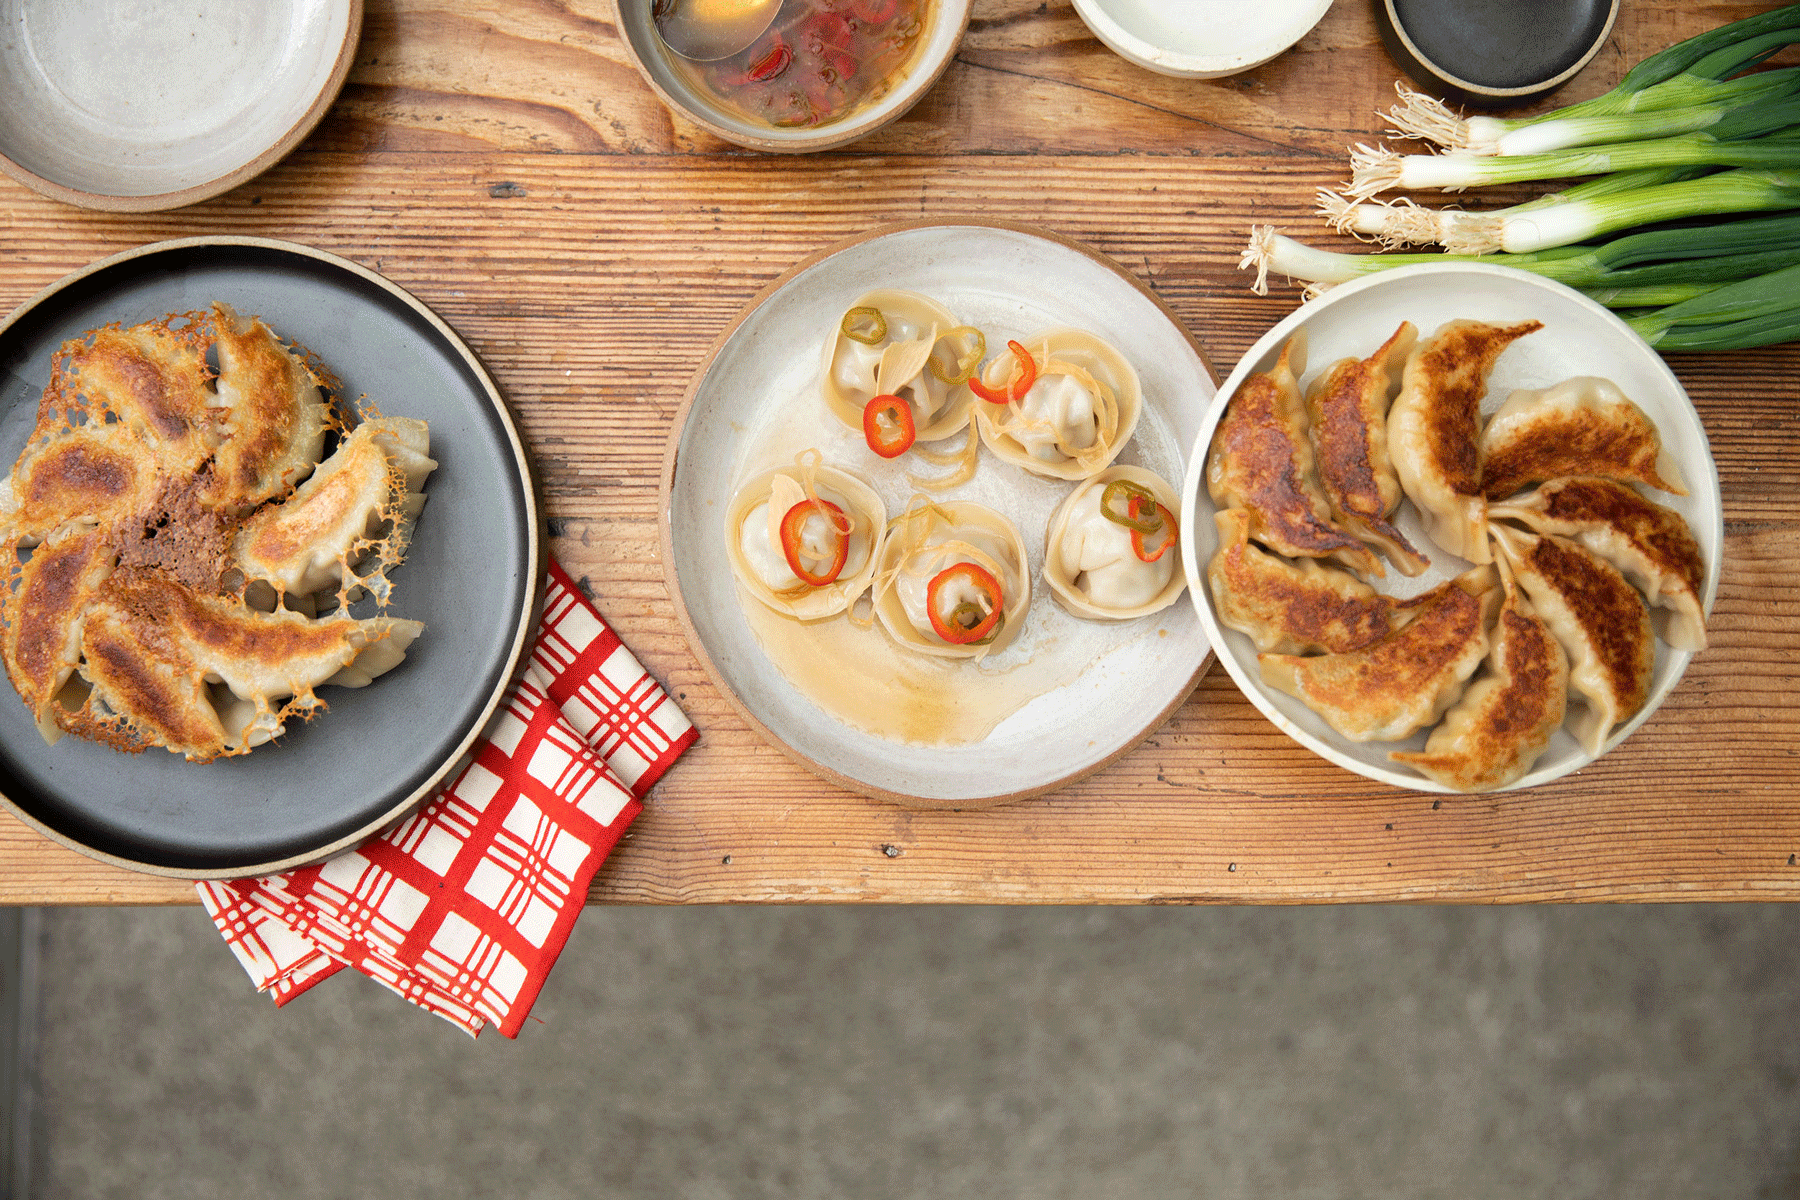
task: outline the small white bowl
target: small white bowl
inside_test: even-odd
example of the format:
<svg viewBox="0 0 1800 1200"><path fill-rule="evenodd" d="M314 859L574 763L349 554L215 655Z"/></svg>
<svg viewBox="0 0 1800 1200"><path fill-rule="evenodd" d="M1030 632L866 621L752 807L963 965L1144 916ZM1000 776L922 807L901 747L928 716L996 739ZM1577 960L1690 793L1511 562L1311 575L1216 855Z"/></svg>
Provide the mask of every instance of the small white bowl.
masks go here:
<svg viewBox="0 0 1800 1200"><path fill-rule="evenodd" d="M667 107L718 137L749 148L772 152L803 153L830 149L861 138L900 117L922 98L953 61L968 25L973 0L938 0L932 5L930 23L905 78L880 100L840 121L804 128L776 128L732 114L682 77L670 61L673 56L660 39L651 16L653 0L618 0L619 27L625 47L644 80Z"/></svg>
<svg viewBox="0 0 1800 1200"><path fill-rule="evenodd" d="M1180 549L1192 599L1209 642L1244 694L1282 731L1326 759L1367 778L1419 791L1446 792L1448 788L1389 761L1389 751L1422 749L1428 729L1400 742L1354 742L1340 736L1302 702L1262 683L1253 641L1219 624L1205 573L1218 545L1213 505L1205 484L1207 452L1227 403L1250 374L1271 369L1284 342L1304 329L1308 342L1304 389L1341 357L1369 355L1406 319L1416 324L1423 340L1450 319L1465 318L1501 323L1540 319L1545 328L1520 339L1500 357L1490 378L1482 413L1491 414L1514 389L1543 387L1578 374L1610 378L1654 420L1691 493L1684 498L1656 492L1654 501L1679 513L1691 527L1705 564L1704 606L1710 614L1718 584L1724 535L1719 480L1704 427L1668 364L1611 312L1571 288L1516 269L1484 264L1427 264L1390 270L1334 288L1278 323L1247 352L1218 391L1188 455ZM1396 525L1433 560L1427 573L1410 580L1393 571L1373 585L1390 594L1410 597L1467 570L1468 564L1432 544L1409 500L1396 517ZM1648 700L1636 715L1611 731L1602 753L1618 745L1647 720L1679 682L1692 655L1658 641ZM1575 771L1592 761L1566 730L1559 730L1532 770L1512 787L1534 787Z"/></svg>
<svg viewBox="0 0 1800 1200"><path fill-rule="evenodd" d="M1152 71L1173 77L1214 78L1234 75L1268 62L1296 43L1314 27L1331 5L1331 0L1074 0L1076 11L1094 35L1120 56Z"/></svg>

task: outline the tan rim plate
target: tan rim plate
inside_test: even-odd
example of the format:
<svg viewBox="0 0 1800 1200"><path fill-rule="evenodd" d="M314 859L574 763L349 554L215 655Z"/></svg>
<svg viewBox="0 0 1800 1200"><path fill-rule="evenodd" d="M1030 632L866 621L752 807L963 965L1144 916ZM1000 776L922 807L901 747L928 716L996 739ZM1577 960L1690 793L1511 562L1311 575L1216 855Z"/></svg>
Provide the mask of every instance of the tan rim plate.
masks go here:
<svg viewBox="0 0 1800 1200"><path fill-rule="evenodd" d="M313 129L338 94L351 65L362 22L362 0L270 0L217 4L151 0L0 0L0 169L26 185L63 202L112 211L149 211L180 207L220 194L278 162Z"/></svg>
<svg viewBox="0 0 1800 1200"><path fill-rule="evenodd" d="M1158 614L1118 625L1077 622L1055 606L1040 578L1034 578L1029 622L1019 637L1018 666L1020 677L1050 681L982 741L963 745L919 745L876 736L823 713L776 666L746 619L726 556L724 516L738 482L767 467L791 463L794 444L811 445L873 483L895 515L914 492L903 472L936 473L910 456L889 464L869 453L860 436L830 416L818 391L823 340L855 298L882 286L922 292L987 333L990 347L1053 325L1087 328L1121 349L1144 381L1145 411L1120 461L1148 466L1175 484L1216 382L1197 345L1169 310L1139 281L1100 253L1052 233L1023 226L972 223L892 225L826 250L798 264L762 292L720 337L694 378L672 432L664 467L662 525L665 572L692 649L714 681L753 727L803 764L848 788L914 805L970 807L1047 791L1097 769L1135 745L1189 695L1207 661L1208 647L1189 605L1182 600ZM1033 577L1041 567L1045 522L1072 484L1026 476L984 450L975 479L941 496L984 503L1014 519L1030 551ZM869 689L891 688L891 678L868 678Z"/></svg>

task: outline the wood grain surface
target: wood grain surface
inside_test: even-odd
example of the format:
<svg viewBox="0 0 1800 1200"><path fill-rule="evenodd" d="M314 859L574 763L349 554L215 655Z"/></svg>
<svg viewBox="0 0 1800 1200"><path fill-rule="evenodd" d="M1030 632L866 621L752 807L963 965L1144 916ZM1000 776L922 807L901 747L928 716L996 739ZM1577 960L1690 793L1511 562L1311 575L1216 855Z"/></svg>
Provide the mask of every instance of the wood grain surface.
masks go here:
<svg viewBox="0 0 1800 1200"><path fill-rule="evenodd" d="M958 61L905 118L841 152L776 158L720 144L662 108L628 63L609 0L370 0L362 43L341 100L295 155L216 201L169 213L131 216L70 209L0 180L0 307L9 308L92 259L151 240L207 233L249 233L312 243L382 272L433 306L478 350L515 406L541 471L555 553L703 732L596 880L592 898L610 902L1239 902L1800 899L1800 591L1800 346L1670 359L1706 423L1723 482L1727 545L1711 641L1665 706L1622 747L1562 782L1525 793L1443 798L1373 784L1320 760L1276 731L1216 669L1165 726L1107 770L1049 796L981 812L912 812L829 787L752 734L702 674L680 635L658 557L657 480L671 417L708 344L757 290L802 256L884 221L979 215L1040 224L1101 249L1144 279L1191 328L1221 374L1299 299L1291 287L1256 298L1235 263L1252 221L1335 246L1311 213L1313 191L1343 178L1347 144L1377 138L1396 72L1379 46L1367 0L1341 0L1294 50L1242 77L1210 82L1169 79L1131 67L1090 36L1066 0L979 0ZM104 867L0 817L0 903L189 903L190 886ZM1773 5L1626 2L1608 47L1554 102L1603 92L1632 62L1672 41Z"/></svg>

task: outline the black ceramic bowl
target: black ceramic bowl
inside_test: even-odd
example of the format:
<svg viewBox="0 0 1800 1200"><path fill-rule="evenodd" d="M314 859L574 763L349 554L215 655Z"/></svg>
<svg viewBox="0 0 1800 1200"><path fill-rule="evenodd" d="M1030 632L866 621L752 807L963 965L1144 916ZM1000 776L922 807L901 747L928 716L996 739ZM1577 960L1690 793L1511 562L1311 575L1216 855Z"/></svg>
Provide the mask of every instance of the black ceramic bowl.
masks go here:
<svg viewBox="0 0 1800 1200"><path fill-rule="evenodd" d="M1524 104L1555 90L1584 68L1606 42L1618 12L1620 0L1372 0L1383 43L1396 64L1421 87L1444 98L1479 107L1505 107Z"/></svg>

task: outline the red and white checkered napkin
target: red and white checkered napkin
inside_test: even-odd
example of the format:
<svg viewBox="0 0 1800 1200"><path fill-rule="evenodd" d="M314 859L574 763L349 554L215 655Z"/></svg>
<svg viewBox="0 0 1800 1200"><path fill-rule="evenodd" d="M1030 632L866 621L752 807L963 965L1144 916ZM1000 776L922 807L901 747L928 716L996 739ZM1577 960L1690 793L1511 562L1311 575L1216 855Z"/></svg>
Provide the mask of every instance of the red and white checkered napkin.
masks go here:
<svg viewBox="0 0 1800 1200"><path fill-rule="evenodd" d="M642 807L641 798L697 736L690 722L556 565L551 562L542 625L524 677L511 689L466 770L398 826L322 864L263 878L198 884L201 901L255 983L281 1005L346 966L353 966L412 1002L477 1034L491 1020L507 1038L516 1036L585 902L590 879Z"/></svg>

